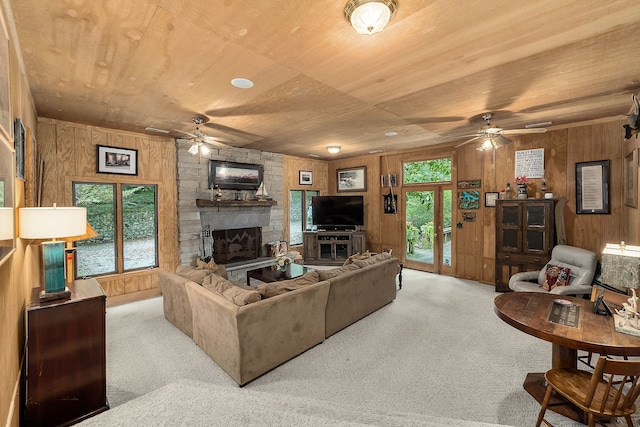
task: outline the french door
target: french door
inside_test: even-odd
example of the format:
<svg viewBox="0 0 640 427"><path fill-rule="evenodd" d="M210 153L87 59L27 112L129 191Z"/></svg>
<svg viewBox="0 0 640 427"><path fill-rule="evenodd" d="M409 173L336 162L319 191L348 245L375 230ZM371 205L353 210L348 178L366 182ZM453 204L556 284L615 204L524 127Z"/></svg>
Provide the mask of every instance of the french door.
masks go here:
<svg viewBox="0 0 640 427"><path fill-rule="evenodd" d="M452 199L452 191L450 186L438 185L419 185L419 186L404 187L402 200L404 204L405 220L405 266L409 268L436 273L452 274Z"/></svg>

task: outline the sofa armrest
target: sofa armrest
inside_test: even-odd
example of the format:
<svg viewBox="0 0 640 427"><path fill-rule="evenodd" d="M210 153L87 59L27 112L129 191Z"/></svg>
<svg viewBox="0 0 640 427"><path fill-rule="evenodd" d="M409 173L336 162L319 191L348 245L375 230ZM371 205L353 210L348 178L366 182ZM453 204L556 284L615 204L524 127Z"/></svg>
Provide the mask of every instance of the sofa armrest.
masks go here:
<svg viewBox="0 0 640 427"><path fill-rule="evenodd" d="M556 287L550 291L551 294L564 295L590 295L592 291L592 285L588 284L576 284L578 285L560 286Z"/></svg>
<svg viewBox="0 0 640 427"><path fill-rule="evenodd" d="M517 273L510 277L509 281L509 285L516 282L520 281L524 281L535 282L537 283L540 271L528 271L524 272L521 272Z"/></svg>
<svg viewBox="0 0 640 427"><path fill-rule="evenodd" d="M190 337L193 335L192 328L192 311L184 285L188 282L198 286L198 284L178 275L162 270L158 270L158 285L163 296L163 305L164 315L166 319L177 327Z"/></svg>

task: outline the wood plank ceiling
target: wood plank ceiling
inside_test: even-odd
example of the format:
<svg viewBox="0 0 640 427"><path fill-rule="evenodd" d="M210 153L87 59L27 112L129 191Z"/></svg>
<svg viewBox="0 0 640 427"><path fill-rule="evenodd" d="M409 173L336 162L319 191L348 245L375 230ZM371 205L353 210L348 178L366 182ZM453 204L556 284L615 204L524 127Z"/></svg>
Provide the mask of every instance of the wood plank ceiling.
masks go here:
<svg viewBox="0 0 640 427"><path fill-rule="evenodd" d="M194 131L192 116L203 116L205 133L233 141L232 145L299 156L314 154L324 158L348 157L376 150L394 150L466 140L482 126L482 113L495 112L493 123L508 130L551 120L554 126L623 116L631 112L631 94L640 90L640 7L636 1L552 0L519 3L512 0L451 1L447 0L400 0L397 14L383 32L372 36L358 35L343 18L344 0L307 1L157 0L10 0L25 68L39 116L142 133L147 126L168 130ZM256 86L241 90L229 84L233 77L250 78ZM342 145L339 155L328 155L325 146ZM390 131L399 133L393 138L384 135Z"/></svg>

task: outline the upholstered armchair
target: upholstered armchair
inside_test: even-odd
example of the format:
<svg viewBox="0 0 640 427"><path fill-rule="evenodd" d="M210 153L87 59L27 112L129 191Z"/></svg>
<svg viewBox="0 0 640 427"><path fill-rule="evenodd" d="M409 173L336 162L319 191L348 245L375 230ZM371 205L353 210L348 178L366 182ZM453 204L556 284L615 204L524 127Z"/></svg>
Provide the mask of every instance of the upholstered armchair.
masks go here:
<svg viewBox="0 0 640 427"><path fill-rule="evenodd" d="M516 273L509 279L509 289L518 292L547 292L560 295L591 295L592 284L597 264L597 256L594 252L584 249L566 245L558 245L553 248L551 259L542 270Z"/></svg>

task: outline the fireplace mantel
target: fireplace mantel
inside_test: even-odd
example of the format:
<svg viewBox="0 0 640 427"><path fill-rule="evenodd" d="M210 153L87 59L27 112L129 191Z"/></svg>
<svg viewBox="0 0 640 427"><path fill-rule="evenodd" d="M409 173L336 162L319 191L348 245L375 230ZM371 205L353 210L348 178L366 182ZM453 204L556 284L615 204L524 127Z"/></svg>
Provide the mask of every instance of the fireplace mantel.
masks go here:
<svg viewBox="0 0 640 427"><path fill-rule="evenodd" d="M240 201L234 200L225 200L215 201L204 199L196 199L196 206L205 208L210 207L269 207L277 205L277 202L274 200L244 200Z"/></svg>

